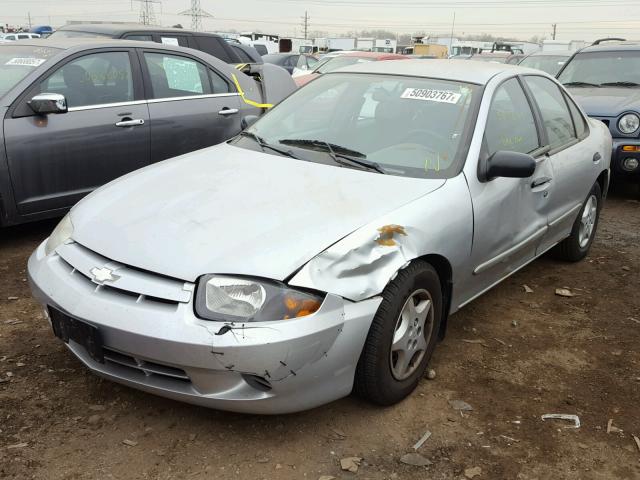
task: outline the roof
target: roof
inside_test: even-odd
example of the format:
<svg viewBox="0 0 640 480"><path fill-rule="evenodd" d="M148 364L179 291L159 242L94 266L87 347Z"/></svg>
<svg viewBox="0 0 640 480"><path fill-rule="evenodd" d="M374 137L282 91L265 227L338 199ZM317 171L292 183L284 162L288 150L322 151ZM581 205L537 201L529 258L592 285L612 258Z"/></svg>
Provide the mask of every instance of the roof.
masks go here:
<svg viewBox="0 0 640 480"><path fill-rule="evenodd" d="M630 41L626 41L624 42L610 42L602 43L598 45L592 45L584 48L579 51L581 52L598 52L621 51L640 51L640 42Z"/></svg>
<svg viewBox="0 0 640 480"><path fill-rule="evenodd" d="M93 47L97 48L106 47L143 47L152 45L156 48L164 48L172 46L153 42L145 42L134 40L103 38L64 38L48 37L44 39L39 38L27 40L27 39L7 43L10 45L26 45L38 47L43 47L56 48L65 50L77 47L82 50L82 47Z"/></svg>
<svg viewBox="0 0 640 480"><path fill-rule="evenodd" d="M540 71L530 69L514 65L482 62L471 62L464 60L410 60L399 62L369 62L348 66L327 74L328 75L340 72L380 74L423 77L428 78L437 78L484 85L497 75L505 72L520 73L529 73L534 72L540 75Z"/></svg>
<svg viewBox="0 0 640 480"><path fill-rule="evenodd" d="M137 32L158 32L182 34L188 33L202 35L214 35L200 32L195 32L183 29L148 25L136 24L138 23L124 24L117 23L115 24L102 23L98 24L70 24L59 28L58 30L89 32L113 36L117 36L125 33L134 31Z"/></svg>

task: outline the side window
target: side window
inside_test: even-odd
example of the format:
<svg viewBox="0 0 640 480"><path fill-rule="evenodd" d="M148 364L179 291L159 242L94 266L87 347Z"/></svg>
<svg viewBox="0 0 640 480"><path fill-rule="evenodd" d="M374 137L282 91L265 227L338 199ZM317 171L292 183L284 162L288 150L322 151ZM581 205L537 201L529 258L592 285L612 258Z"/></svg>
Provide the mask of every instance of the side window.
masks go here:
<svg viewBox="0 0 640 480"><path fill-rule="evenodd" d="M565 95L566 101L569 106L570 111L572 116L576 131L577 138L582 138L585 134L587 130L586 122L582 114L576 106L572 99Z"/></svg>
<svg viewBox="0 0 640 480"><path fill-rule="evenodd" d="M16 37L20 40L23 39L28 39L31 37L27 34L20 34Z"/></svg>
<svg viewBox="0 0 640 480"><path fill-rule="evenodd" d="M40 84L40 92L57 93L64 95L70 108L75 107L133 101L134 97L132 71L128 52L103 52L84 56L71 61L60 68Z"/></svg>
<svg viewBox="0 0 640 480"><path fill-rule="evenodd" d="M203 36L205 35L195 37L199 48L198 49L207 53L221 60L226 63L233 63L233 60L225 48L225 45L223 45L224 40L218 38L213 36Z"/></svg>
<svg viewBox="0 0 640 480"><path fill-rule="evenodd" d="M152 35L138 34L129 34L122 38L129 40L142 41L153 41L153 39Z"/></svg>
<svg viewBox="0 0 640 480"><path fill-rule="evenodd" d="M307 57L303 55L300 55L296 64L296 67L299 68L306 69L307 67Z"/></svg>
<svg viewBox="0 0 640 480"><path fill-rule="evenodd" d="M160 43L169 45L178 46L188 47L188 38L185 36L180 36L166 35L160 34L159 39L160 37Z"/></svg>
<svg viewBox="0 0 640 480"><path fill-rule="evenodd" d="M548 137L551 148L556 148L565 145L575 139L576 135L573 124L572 118L563 95L557 85L547 78L536 76L526 76L524 79L540 109L543 121Z"/></svg>
<svg viewBox="0 0 640 480"><path fill-rule="evenodd" d="M208 70L211 78L212 88L212 93L217 94L228 93L232 91L227 81L219 74L212 70Z"/></svg>
<svg viewBox="0 0 640 480"><path fill-rule="evenodd" d="M290 56L286 58L283 65L286 67L294 67L297 65L298 59L300 57L296 56Z"/></svg>
<svg viewBox="0 0 640 480"><path fill-rule="evenodd" d="M190 58L166 54L145 52L144 56L151 82L152 94L149 98L157 99L199 95L211 93L209 79L206 68L198 62Z"/></svg>
<svg viewBox="0 0 640 480"><path fill-rule="evenodd" d="M522 153L530 153L539 147L538 135L533 114L524 92L517 79L513 78L502 84L495 92L489 112L485 132L485 139L488 149L488 154L491 155L498 151L512 151Z"/></svg>

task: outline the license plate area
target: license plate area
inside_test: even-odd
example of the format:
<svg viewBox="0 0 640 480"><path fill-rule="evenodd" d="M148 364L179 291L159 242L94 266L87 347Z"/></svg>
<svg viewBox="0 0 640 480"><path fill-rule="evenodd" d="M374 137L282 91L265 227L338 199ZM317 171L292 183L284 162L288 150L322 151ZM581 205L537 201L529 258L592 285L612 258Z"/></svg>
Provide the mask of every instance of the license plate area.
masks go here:
<svg viewBox="0 0 640 480"><path fill-rule="evenodd" d="M48 308L54 334L66 343L72 340L85 348L92 359L100 363L104 363L104 358L102 337L98 328L86 322L73 318L54 308L50 307Z"/></svg>

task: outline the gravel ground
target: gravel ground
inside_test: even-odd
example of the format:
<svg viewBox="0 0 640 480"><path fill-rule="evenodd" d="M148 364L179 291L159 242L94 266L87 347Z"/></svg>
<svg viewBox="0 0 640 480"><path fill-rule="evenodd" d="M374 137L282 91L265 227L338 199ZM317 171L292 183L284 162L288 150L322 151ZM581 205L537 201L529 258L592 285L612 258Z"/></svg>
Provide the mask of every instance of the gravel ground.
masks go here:
<svg viewBox="0 0 640 480"><path fill-rule="evenodd" d="M266 417L233 414L200 408L148 395L98 378L88 373L55 337L30 295L24 274L27 257L48 234L56 222L44 222L0 231L0 478L75 479L317 479L324 475L342 479L466 479L532 479L640 479L640 449L632 435L640 436L640 250L640 204L631 193L613 193L604 210L596 243L588 259L578 264L560 263L547 254L451 318L448 335L436 350L431 366L437 373L435 380L424 379L411 397L392 408L378 408L352 397L300 414ZM399 461L428 430L433 433L418 452L432 463L427 466L406 465ZM582 427L569 430L565 421L541 421L541 415L548 413L578 414ZM340 460L349 457L362 458L357 473L341 471ZM450 400L466 401L474 410L463 412L452 409ZM554 294L557 287L567 287L576 295L567 299Z"/></svg>

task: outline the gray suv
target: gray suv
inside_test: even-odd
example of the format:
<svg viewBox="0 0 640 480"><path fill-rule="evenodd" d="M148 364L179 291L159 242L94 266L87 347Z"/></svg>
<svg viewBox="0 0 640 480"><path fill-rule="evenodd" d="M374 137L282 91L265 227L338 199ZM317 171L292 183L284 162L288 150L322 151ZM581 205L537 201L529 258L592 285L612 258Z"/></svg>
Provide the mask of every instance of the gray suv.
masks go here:
<svg viewBox="0 0 640 480"><path fill-rule="evenodd" d="M147 42L105 39L52 39L0 44L0 220L0 226L59 216L92 190L122 175L149 164L223 142L241 132L244 118L254 118L296 89L287 71L272 65L258 65L246 70L252 77L201 51Z"/></svg>

